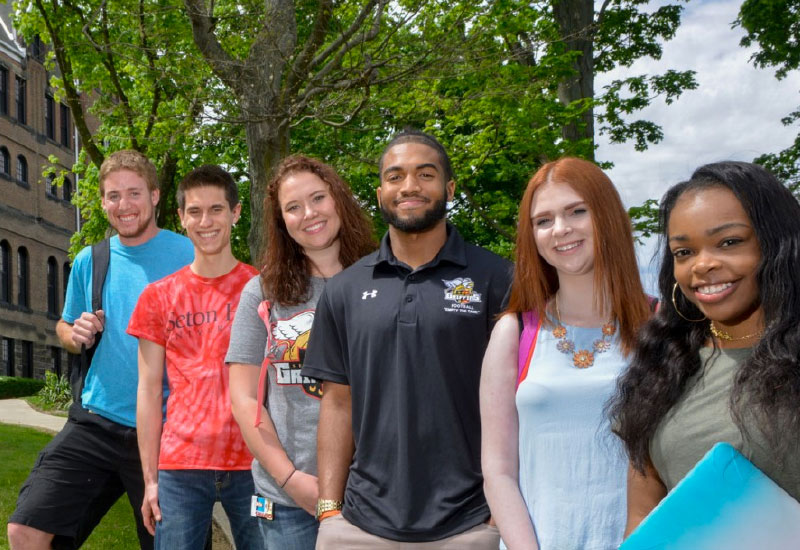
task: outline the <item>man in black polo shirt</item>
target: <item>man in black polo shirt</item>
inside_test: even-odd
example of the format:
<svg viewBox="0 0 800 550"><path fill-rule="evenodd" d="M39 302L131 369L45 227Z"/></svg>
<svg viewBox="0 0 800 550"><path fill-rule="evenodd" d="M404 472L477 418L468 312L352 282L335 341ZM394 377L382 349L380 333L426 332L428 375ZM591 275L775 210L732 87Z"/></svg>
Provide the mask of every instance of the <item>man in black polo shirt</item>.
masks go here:
<svg viewBox="0 0 800 550"><path fill-rule="evenodd" d="M447 154L435 138L419 132L402 132L389 143L379 162L381 183L376 196L389 229L378 251L364 258L328 282L318 305L302 375L325 380L318 434L319 505L320 529L317 548L400 548L400 542L420 543L419 548L497 549L499 532L487 523L490 514L482 490L478 388L482 358L494 320L511 279L511 265L494 254L464 242L454 227L446 223L446 202L452 199L455 186Z"/></svg>

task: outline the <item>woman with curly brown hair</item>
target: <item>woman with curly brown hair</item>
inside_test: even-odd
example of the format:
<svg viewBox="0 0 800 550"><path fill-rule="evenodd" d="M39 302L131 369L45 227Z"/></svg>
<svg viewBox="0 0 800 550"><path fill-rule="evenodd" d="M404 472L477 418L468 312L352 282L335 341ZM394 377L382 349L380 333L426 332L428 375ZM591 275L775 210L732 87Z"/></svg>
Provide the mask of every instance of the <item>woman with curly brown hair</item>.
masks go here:
<svg viewBox="0 0 800 550"><path fill-rule="evenodd" d="M318 524L314 516L318 493L316 462L316 434L322 383L300 374L317 302L328 279L375 248L371 225L346 184L331 167L313 158L297 155L283 160L269 184L265 201L265 226L269 235L260 276L250 281L243 291L232 329L230 347L226 360L230 365L231 400L234 414L253 457L253 475L259 498L256 507L265 547L289 550L309 550L314 548Z"/></svg>

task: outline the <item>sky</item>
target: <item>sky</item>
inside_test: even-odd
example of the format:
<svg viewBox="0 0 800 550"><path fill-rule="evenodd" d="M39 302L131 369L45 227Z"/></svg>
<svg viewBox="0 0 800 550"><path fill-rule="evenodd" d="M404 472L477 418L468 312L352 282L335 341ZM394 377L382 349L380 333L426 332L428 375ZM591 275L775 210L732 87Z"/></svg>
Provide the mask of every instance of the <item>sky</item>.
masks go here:
<svg viewBox="0 0 800 550"><path fill-rule="evenodd" d="M639 204L647 198L659 198L670 185L687 178L698 165L723 159L750 160L764 152L776 152L788 146L800 130L800 126L784 127L779 120L800 105L800 73L794 72L781 81L774 78L774 69L757 69L748 61L754 49L741 48L738 44L744 33L740 28L732 28L741 1L722 0L692 1L686 5L676 37L665 44L662 60L643 59L633 65L598 77L595 84L597 91L612 80L630 74L656 74L669 68L695 70L699 88L687 92L670 106L658 99L648 108L638 113L637 117L654 121L663 127L664 140L641 153L634 150L632 143L610 145L605 136L598 136L597 159L611 161L616 165L608 173L619 189L627 206Z"/></svg>
<svg viewBox="0 0 800 550"><path fill-rule="evenodd" d="M619 190L626 207L638 205L648 198L660 198L671 185L689 178L695 167L722 159L750 161L763 153L777 152L789 146L800 131L800 125L784 127L780 119L800 106L800 73L795 71L779 82L774 76L774 69L755 69L749 59L754 50L740 47L739 42L744 34L741 28L732 28L741 0L692 0L685 5L680 28L672 41L664 43L662 60L643 59L628 68L599 76L595 82L596 92L613 79L635 74L656 74L671 68L678 70L695 69L698 88L686 92L670 106L658 99L635 117L653 121L662 127L664 139L644 152L636 152L632 143L610 144L605 136L597 136L597 160L614 162L614 168L606 172ZM655 244L650 242L638 252L646 286L652 290L650 258Z"/></svg>

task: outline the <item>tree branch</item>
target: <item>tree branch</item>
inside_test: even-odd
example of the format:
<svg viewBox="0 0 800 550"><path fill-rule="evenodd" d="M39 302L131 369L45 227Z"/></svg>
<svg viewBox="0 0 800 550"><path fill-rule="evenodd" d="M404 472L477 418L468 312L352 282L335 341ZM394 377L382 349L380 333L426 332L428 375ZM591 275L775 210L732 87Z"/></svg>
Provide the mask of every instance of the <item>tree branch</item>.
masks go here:
<svg viewBox="0 0 800 550"><path fill-rule="evenodd" d="M107 68L113 86L121 102L124 115L127 123L130 141L133 149L140 151L140 145L135 131L134 116L127 95L123 89L115 65L110 42L106 5L106 0L102 0L101 11L102 34L104 41L104 47L97 51L103 54L104 59L103 64Z"/></svg>
<svg viewBox="0 0 800 550"><path fill-rule="evenodd" d="M215 33L215 24L212 12L205 12L202 0L184 0L184 4L191 23L194 41L214 72L223 82L233 90L240 90L241 83L239 77L241 72L235 69L236 61L224 49L218 40Z"/></svg>
<svg viewBox="0 0 800 550"><path fill-rule="evenodd" d="M596 27L600 27L602 23L607 9L611 2L611 0L605 0L597 12L596 24L595 22Z"/></svg>
<svg viewBox="0 0 800 550"><path fill-rule="evenodd" d="M161 100L162 86L156 76L156 56L150 48L148 42L148 38L145 27L145 19L144 0L139 0L139 12L138 14L140 39L143 50L148 62L148 66L156 81L154 85L154 91L147 123L143 136L146 142L151 133L154 126L156 117Z"/></svg>
<svg viewBox="0 0 800 550"><path fill-rule="evenodd" d="M87 153L92 163L99 169L104 159L104 155L97 146L87 124L80 95L75 84L72 63L60 34L50 18L41 0L35 0L35 4L43 19L53 42L54 53L62 77L67 103L71 111L73 119L84 149ZM56 13L59 8L53 2L53 9Z"/></svg>
<svg viewBox="0 0 800 550"><path fill-rule="evenodd" d="M332 16L333 6L332 0L321 0L315 19L314 26L306 42L302 51L295 59L287 78L284 96L296 93L309 69L314 52L323 44L328 24Z"/></svg>
<svg viewBox="0 0 800 550"><path fill-rule="evenodd" d="M344 120L340 122L334 122L323 118L317 115L308 115L301 117L302 118L289 126L293 128L297 126L306 120L315 119L325 125L336 128L341 128L345 127L353 121L354 119L366 105L368 103L370 96L369 88L368 85L365 89L365 94L361 99L355 109L345 116Z"/></svg>
<svg viewBox="0 0 800 550"><path fill-rule="evenodd" d="M373 40L378 36L380 29L380 23L386 3L386 0L380 0L369 31L360 37L350 40L341 47L333 59L327 62L314 76L311 80L311 83L319 82L334 70L339 69L346 54L356 47L364 44Z"/></svg>
<svg viewBox="0 0 800 550"><path fill-rule="evenodd" d="M316 55L307 68L312 69L316 67L340 48L344 44L359 30L374 6L379 3L379 8L376 13L376 17L380 18L387 0L370 0L363 5L361 10L348 28L324 50Z"/></svg>

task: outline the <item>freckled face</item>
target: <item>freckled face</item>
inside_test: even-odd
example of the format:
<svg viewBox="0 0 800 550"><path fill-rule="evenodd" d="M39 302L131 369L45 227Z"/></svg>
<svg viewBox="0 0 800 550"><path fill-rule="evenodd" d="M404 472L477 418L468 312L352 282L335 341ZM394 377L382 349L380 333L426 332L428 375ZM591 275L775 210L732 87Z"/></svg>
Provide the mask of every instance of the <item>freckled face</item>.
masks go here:
<svg viewBox="0 0 800 550"><path fill-rule="evenodd" d="M537 250L541 257L558 272L559 276L576 276L592 273L594 265L594 234L592 216L582 197L568 184L559 182L547 182L534 193L530 213Z"/></svg>
<svg viewBox="0 0 800 550"><path fill-rule="evenodd" d="M761 251L752 223L739 200L729 189L719 186L687 192L678 198L668 220L669 246L674 258L674 275L682 293L710 319L722 327L740 327L736 332L758 331L761 314L757 273L761 258Z"/></svg>

